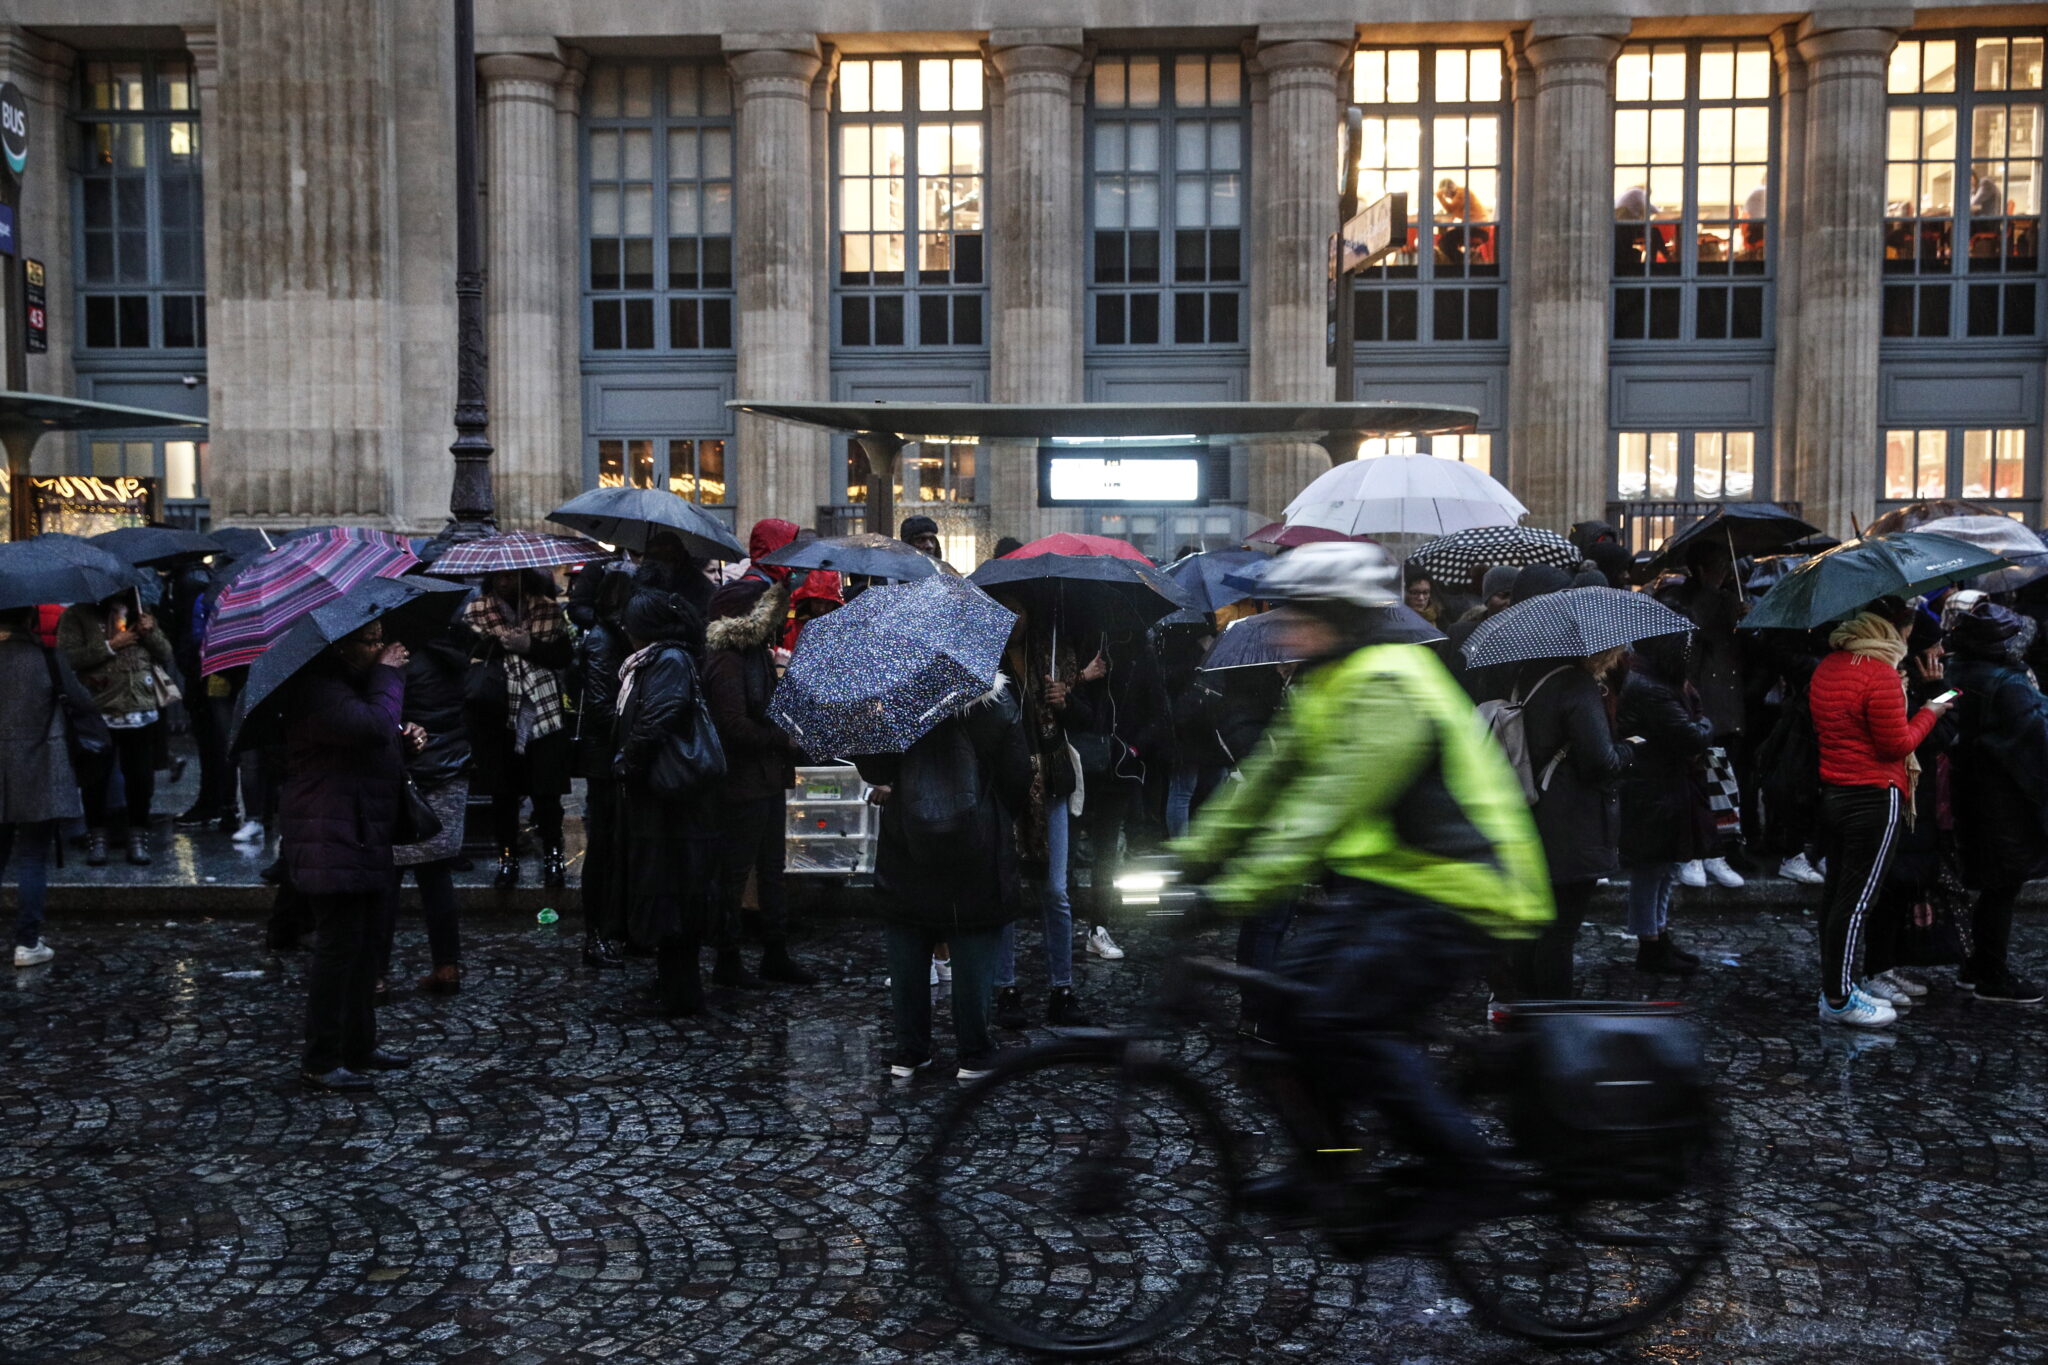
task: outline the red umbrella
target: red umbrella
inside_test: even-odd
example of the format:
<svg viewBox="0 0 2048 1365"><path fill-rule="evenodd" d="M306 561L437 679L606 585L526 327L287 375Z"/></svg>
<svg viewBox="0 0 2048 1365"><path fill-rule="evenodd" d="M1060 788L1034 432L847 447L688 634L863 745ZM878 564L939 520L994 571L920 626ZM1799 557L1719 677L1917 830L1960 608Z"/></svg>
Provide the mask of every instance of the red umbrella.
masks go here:
<svg viewBox="0 0 2048 1365"><path fill-rule="evenodd" d="M1127 541L1111 537L1072 533L1056 533L1031 542L1004 556L1008 560L1053 554L1076 556L1109 556L1151 564L1151 560Z"/></svg>
<svg viewBox="0 0 2048 1365"><path fill-rule="evenodd" d="M1260 543L1274 545L1284 549L1321 541L1370 541L1372 537L1360 535L1350 535L1326 528L1306 525L1290 525L1284 522L1273 522L1246 536L1246 545Z"/></svg>

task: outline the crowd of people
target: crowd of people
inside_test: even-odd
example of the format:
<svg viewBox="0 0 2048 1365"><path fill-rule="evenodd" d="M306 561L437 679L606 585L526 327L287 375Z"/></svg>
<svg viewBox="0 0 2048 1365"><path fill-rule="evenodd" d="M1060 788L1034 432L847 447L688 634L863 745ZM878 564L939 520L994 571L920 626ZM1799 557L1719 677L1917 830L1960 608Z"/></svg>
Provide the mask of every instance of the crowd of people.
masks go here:
<svg viewBox="0 0 2048 1365"><path fill-rule="evenodd" d="M1444 638L1380 656L1381 697L1312 682L1343 651L1302 647L1259 667L1205 668L1220 638L1264 604L1257 592L1220 610L1067 621L1041 597L990 589L1017 619L994 686L899 754L808 754L771 713L779 676L810 624L870 588L865 578L774 562L810 532L773 518L751 527L746 562L720 569L660 533L637 555L558 574L524 569L485 575L436 630L403 643L374 620L330 646L283 693L279 725L230 752L228 731L247 668L201 674L198 651L230 563L196 564L96 603L0 613L0 682L20 703L0 713L0 860L20 885L15 965L49 961L42 925L49 856L75 830L89 863L149 864L155 775L172 762L172 720L189 723L200 769L197 800L176 822L252 843L279 836L272 948L313 936L303 1080L324 1090L362 1090L409 1059L378 1044L374 1006L389 990L402 877L416 881L432 960L417 989L453 995L463 986L456 889L472 807L486 810L496 886L568 884L565 799L583 782L582 962L599 971L652 959L661 1011L681 1017L706 1009L705 982L738 991L816 983L793 949L784 863L785 803L799 764L852 760L879 807L876 910L886 925L897 1076L932 1063L931 988L950 980L961 1076L987 1071L1001 1030L1087 1024L1074 955L1124 956L1111 930L1119 871L1130 852L1172 846L1205 868L1250 832L1204 810L1245 812L1244 775L1283 706L1297 740L1345 751L1361 727L1404 732L1414 751L1337 772L1347 798L1391 783L1401 802L1436 781L1450 804L1492 819L1504 799L1415 717L1512 714L1541 895L1516 885L1495 907L1520 926L1489 951L1484 968L1498 1000L1570 998L1576 991L1574 947L1603 885L1625 883L1625 922L1646 978L1692 974L1679 890L1772 873L1816 888L1821 1019L1883 1028L1933 988L1912 966L1954 961L1958 987L1989 1003L2040 1000L2008 962L2014 903L2048 857L2048 709L2038 685L2048 598L1953 589L1926 599L1881 598L1815 632L1742 629L1754 598L1732 549L1709 538L1649 578L1607 524L1574 527L1579 564L1485 564L1460 577L1394 567L1388 598ZM1544 597L1588 587L1640 590L1681 614L1690 628L1579 656L1470 667L1463 648L1486 622ZM1241 960L1270 966L1319 933L1321 896L1266 894L1306 870L1274 854L1238 935ZM900 539L939 561L937 525L913 516ZM933 792L956 805L945 841L930 837ZM1432 672L1396 676L1384 660L1433 657ZM1042 963L1045 994L1035 1012L1025 996ZM1346 640L1368 638L1363 618L1341 617Z"/></svg>

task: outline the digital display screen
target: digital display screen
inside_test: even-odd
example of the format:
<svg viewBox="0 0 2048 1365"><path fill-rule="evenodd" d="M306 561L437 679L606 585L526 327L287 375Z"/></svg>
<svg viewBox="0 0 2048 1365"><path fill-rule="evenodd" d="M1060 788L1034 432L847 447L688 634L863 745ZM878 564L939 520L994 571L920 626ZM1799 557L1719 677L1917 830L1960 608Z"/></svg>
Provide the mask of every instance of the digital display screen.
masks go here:
<svg viewBox="0 0 2048 1365"><path fill-rule="evenodd" d="M1041 446L1040 506L1089 504L1158 505L1205 505L1207 501L1206 476L1208 460L1207 448L1127 448L1072 446Z"/></svg>

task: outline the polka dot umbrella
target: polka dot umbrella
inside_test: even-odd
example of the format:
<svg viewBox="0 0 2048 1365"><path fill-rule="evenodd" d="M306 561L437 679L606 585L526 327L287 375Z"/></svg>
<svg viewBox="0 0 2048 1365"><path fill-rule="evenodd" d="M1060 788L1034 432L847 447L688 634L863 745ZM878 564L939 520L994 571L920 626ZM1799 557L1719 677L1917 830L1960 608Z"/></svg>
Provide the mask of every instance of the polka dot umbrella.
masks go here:
<svg viewBox="0 0 2048 1365"><path fill-rule="evenodd" d="M1584 556L1566 537L1545 528L1518 526L1478 526L1429 539L1408 558L1436 580L1463 585L1475 574L1498 565L1548 564L1569 570L1578 564Z"/></svg>
<svg viewBox="0 0 2048 1365"><path fill-rule="evenodd" d="M1461 646L1469 667L1477 669L1534 660L1563 660L1583 658L1648 638L1689 632L1694 626L1688 619L1647 595L1610 588L1586 587L1546 594L1514 605L1481 623Z"/></svg>

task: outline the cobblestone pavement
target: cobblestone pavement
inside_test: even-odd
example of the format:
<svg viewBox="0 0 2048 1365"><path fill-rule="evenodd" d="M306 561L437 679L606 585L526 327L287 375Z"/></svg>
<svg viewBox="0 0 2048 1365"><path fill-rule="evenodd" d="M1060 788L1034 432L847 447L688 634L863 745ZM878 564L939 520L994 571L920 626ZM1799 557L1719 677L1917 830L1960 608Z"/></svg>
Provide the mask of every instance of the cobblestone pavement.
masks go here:
<svg viewBox="0 0 2048 1365"><path fill-rule="evenodd" d="M453 1000L400 995L382 1014L391 1041L423 1059L363 1101L302 1095L292 1079L301 959L266 955L256 922L53 924L54 964L16 972L0 1004L0 1359L11 1361L981 1361L1019 1358L964 1329L920 1260L905 1185L950 1079L892 1089L879 1075L885 1021L878 933L857 921L817 927L805 951L841 979L799 992L725 999L725 1019L682 1026L648 1016L646 964L601 977L578 966L570 935L498 918L468 928L469 985ZM1220 1301L1187 1330L1134 1358L1165 1361L1487 1362L1529 1359L1742 1362L2040 1360L2048 1346L2043 1013L1961 999L1943 983L1892 1040L1829 1037L1812 1018L1810 919L1762 909L1703 921L1689 940L1716 964L1690 991L1707 1024L1742 1178L1731 1253L1676 1317L1619 1347L1552 1356L1479 1325L1427 1261L1345 1263L1294 1233L1256 1236ZM1082 963L1082 991L1098 1016L1137 1010L1165 944L1139 931L1124 963ZM1579 951L1589 993L1642 996L1627 939L1589 927ZM1219 1040L1191 1037L1184 1051L1198 1069L1221 1066ZM2023 963L2042 968L2043 935L2031 916L2020 932ZM424 946L408 924L400 964L419 969ZM1477 1020L1477 994L1451 1016Z"/></svg>

